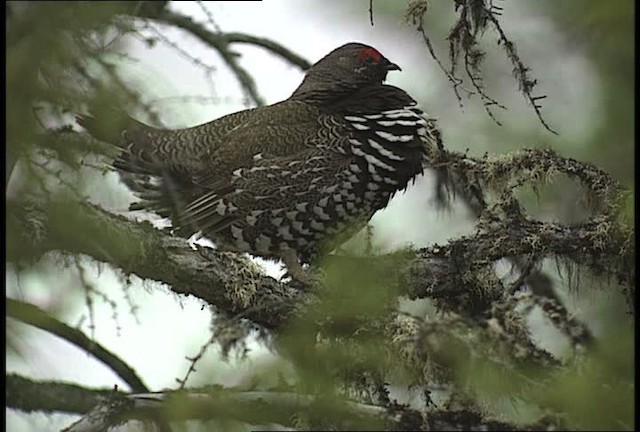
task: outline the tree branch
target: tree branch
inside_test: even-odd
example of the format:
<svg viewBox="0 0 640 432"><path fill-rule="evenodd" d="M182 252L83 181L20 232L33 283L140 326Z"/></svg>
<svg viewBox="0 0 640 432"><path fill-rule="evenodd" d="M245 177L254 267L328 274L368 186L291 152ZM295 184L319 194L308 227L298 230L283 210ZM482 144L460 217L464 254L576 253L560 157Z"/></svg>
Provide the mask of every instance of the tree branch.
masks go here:
<svg viewBox="0 0 640 432"><path fill-rule="evenodd" d="M164 9L160 11L142 11L138 16L180 28L193 35L209 46L217 50L224 61L236 76L243 90L257 106L262 106L266 103L258 93L254 79L248 71L238 63L238 54L232 51L230 45L234 43L249 44L261 47L269 51L300 69L305 70L310 67L310 62L274 41L267 38L262 38L238 32L228 33L216 33L209 30L204 26L194 21L189 17Z"/></svg>
<svg viewBox="0 0 640 432"><path fill-rule="evenodd" d="M231 32L227 33L217 32L211 32L200 24L195 22L189 17L166 10L159 11L143 11L136 16L155 20L178 27L193 34L199 38L204 42L217 49L221 44L242 43L258 46L267 50L278 56L283 60L305 71L311 67L311 63L303 57L290 50L284 46L273 40L266 38L240 32Z"/></svg>
<svg viewBox="0 0 640 432"><path fill-rule="evenodd" d="M165 10L161 15L148 17L156 21L164 23L183 29L191 34L195 36L206 44L216 49L223 60L235 75L239 82L244 93L258 106L264 106L265 102L258 92L255 81L251 75L238 61L238 54L230 50L229 44L225 40L194 21L189 17L178 14Z"/></svg>
<svg viewBox="0 0 640 432"><path fill-rule="evenodd" d="M47 332L57 336L78 347L94 357L109 368L125 382L126 382L133 391L140 392L149 391L149 389L138 375L135 370L114 354L95 341L89 338L79 330L71 327L49 315L44 311L36 306L6 297L6 310L7 316L41 329Z"/></svg>
<svg viewBox="0 0 640 432"><path fill-rule="evenodd" d="M7 377L7 407L30 412L37 406L46 407L47 412L61 411L69 413L84 414L80 420L64 430L68 432L81 431L85 432L106 430L108 426L132 419L148 419L153 416L173 421L228 419L255 424L279 424L290 427L296 427L296 422L301 416L311 419L321 417L330 418L334 424L371 427L386 425L387 429L396 430L547 430L554 426L551 422L543 420L533 424L519 426L490 418L472 409L447 410L434 410L425 418L422 413L403 405L393 404L391 408L340 400L329 401L314 395L272 391L239 391L217 387L194 388L188 391L167 391L163 392L130 394L112 390L94 389L52 381L34 381L11 373Z"/></svg>
<svg viewBox="0 0 640 432"><path fill-rule="evenodd" d="M6 377L6 407L29 413L36 411L48 413L59 412L74 414L83 414L88 412L114 393L126 394L121 391L110 389L91 389L74 384L55 381L40 381L29 379L17 374L9 373Z"/></svg>
<svg viewBox="0 0 640 432"><path fill-rule="evenodd" d="M285 61L290 63L303 71L308 70L312 64L306 59L273 40L243 33L237 32L231 32L219 35L228 43L241 43L259 46L275 54Z"/></svg>
<svg viewBox="0 0 640 432"><path fill-rule="evenodd" d="M590 165L559 156L549 150L529 150L491 159L475 159L444 150L429 157L431 166L448 168L457 176L482 182L503 193L518 185L534 183L546 174L561 172L576 178L588 189L593 199L593 207L601 211L581 224L569 226L558 223L536 221L526 217L512 201L500 202L499 212L487 211L480 220L479 231L472 235L453 240L443 246L438 245L423 249L399 269L393 259L389 261L394 266L384 278L403 273L402 293L411 297L446 297L473 287L479 270L485 269L501 258L534 255L537 259L556 257L591 268L597 275L612 276L633 294L635 278L635 263L631 238L634 231L625 231L615 219L618 185L610 176ZM41 202L28 201L8 202L7 256L9 260L16 260L54 250L86 254L141 277L166 282L175 293L193 295L229 314L247 319L266 328L275 329L300 312L315 297L307 292L301 292L296 284L283 284L267 276L246 257L199 246L193 251L184 239L170 236L146 223L138 223L110 213L97 206L86 203L57 198ZM377 257L378 268L383 268L384 257Z"/></svg>
<svg viewBox="0 0 640 432"><path fill-rule="evenodd" d="M140 277L165 282L175 293L195 296L233 316L239 315L267 328L274 328L283 323L296 308L305 303L298 290L264 275L260 269L247 258L237 254L221 253L209 248L198 246L193 251L185 239L172 236L154 228L147 222L140 223L112 214L97 206L84 202L62 198L58 200L19 202L8 202L8 229L7 256L9 260L32 259L49 251L56 250L74 254L85 254L121 269L126 274L135 274ZM32 232L40 232L35 239Z"/></svg>

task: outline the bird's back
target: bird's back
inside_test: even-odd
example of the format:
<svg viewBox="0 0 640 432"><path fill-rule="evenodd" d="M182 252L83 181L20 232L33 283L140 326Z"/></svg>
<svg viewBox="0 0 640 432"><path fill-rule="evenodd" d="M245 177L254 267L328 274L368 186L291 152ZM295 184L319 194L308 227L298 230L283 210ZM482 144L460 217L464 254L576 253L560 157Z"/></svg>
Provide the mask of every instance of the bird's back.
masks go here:
<svg viewBox="0 0 640 432"><path fill-rule="evenodd" d="M185 208L180 217L180 223L222 239L234 249L256 253L265 256L278 256L279 250L292 249L308 259L322 249L330 249L360 228L378 210L386 206L391 196L406 187L409 181L422 171L422 162L426 149L425 136L436 146L436 138L431 137L430 123L415 106L415 102L404 91L392 86L378 85L354 94L328 108L319 108L300 101L290 100L275 105L264 111L265 116L256 117L231 131L216 151L216 159L212 166L225 167L226 171L211 188ZM240 145L243 152L234 151Z"/></svg>

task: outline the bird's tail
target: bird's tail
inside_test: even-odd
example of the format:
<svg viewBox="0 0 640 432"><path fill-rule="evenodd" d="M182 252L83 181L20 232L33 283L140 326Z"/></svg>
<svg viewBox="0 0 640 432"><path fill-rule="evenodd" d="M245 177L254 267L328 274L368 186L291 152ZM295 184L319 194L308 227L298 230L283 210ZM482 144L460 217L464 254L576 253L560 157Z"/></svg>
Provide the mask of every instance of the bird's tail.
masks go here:
<svg viewBox="0 0 640 432"><path fill-rule="evenodd" d="M151 140L157 130L134 119L121 110L113 108L103 108L99 110L91 109L91 115L77 115L76 120L78 124L88 131L90 135L97 139L114 145L123 149L119 157L113 162L113 166L119 170L134 174L155 175L162 175L167 169L156 154L154 146Z"/></svg>
<svg viewBox="0 0 640 432"><path fill-rule="evenodd" d="M153 139L160 130L148 126L132 118L123 111L112 108L98 110L91 109L91 115L77 115L76 120L89 134L98 140L112 144L122 149L120 155L112 162L112 166L119 172L121 180L140 200L130 205L130 211L141 210L150 211L166 218L172 218L185 204L182 200L187 199L190 183L187 177L165 161L161 160L157 154Z"/></svg>
<svg viewBox="0 0 640 432"><path fill-rule="evenodd" d="M136 126L137 122L123 111L112 108L106 108L99 111L92 110L90 115L76 115L76 122L85 129L95 138L101 141L110 143L120 147L126 147L126 142L125 135L129 129Z"/></svg>

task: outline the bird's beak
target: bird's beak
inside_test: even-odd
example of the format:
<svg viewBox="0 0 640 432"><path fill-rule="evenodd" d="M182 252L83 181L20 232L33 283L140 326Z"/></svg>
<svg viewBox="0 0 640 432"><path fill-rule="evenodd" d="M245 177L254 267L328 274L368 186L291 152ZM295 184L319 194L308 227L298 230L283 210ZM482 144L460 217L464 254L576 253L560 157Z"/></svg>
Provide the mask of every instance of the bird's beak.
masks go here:
<svg viewBox="0 0 640 432"><path fill-rule="evenodd" d="M387 67L387 71L395 71L393 70L401 71L401 68L396 64L388 61Z"/></svg>

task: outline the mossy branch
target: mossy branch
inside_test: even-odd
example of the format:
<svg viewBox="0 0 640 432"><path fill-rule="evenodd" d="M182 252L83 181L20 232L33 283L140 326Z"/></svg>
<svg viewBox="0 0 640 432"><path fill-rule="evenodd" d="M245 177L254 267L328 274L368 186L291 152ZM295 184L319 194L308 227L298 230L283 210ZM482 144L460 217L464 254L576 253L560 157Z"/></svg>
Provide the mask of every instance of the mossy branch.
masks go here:
<svg viewBox="0 0 640 432"><path fill-rule="evenodd" d="M477 274L502 258L525 256L560 258L589 268L596 274L613 278L629 290L634 290L635 270L631 229L618 223L616 217L619 186L609 175L591 165L561 157L548 150L527 150L500 157L476 159L453 152L441 150L429 156L431 166L448 168L454 181L465 185L478 184L498 192L498 199L480 218L477 233L452 240L447 245L429 247L419 251L411 262L401 273L412 275L403 292L412 297L434 296L437 292L452 295L477 280ZM308 297L293 284L285 284L266 276L245 257L198 246L193 250L185 240L155 229L148 223L138 223L110 213L97 206L68 198L57 197L56 199L26 200L8 203L8 260L17 260L55 250L84 254L111 264L124 272L164 282L176 293L193 295L233 316L239 314L266 328L277 328ZM578 179L591 192L595 214L580 224L572 225L534 220L523 214L512 193L514 187L538 181L553 172L561 172Z"/></svg>
<svg viewBox="0 0 640 432"><path fill-rule="evenodd" d="M221 419L234 420L255 425L276 423L295 428L303 412L309 420L318 417L331 418L335 425L351 426L360 425L385 425L392 430L547 430L555 424L545 421L524 425L518 425L490 418L473 409L435 410L425 419L421 413L405 405L396 404L392 409L374 405L344 401L331 403L313 395L271 391L242 391L217 386L192 389L188 391L170 391L151 393L127 393L117 390L89 388L55 381L37 381L10 373L7 377L7 407L29 412L45 407L47 412L64 412L83 415L80 419L64 430L70 432L79 430L88 431L100 431L129 419L147 420L159 416L167 420L210 420Z"/></svg>

